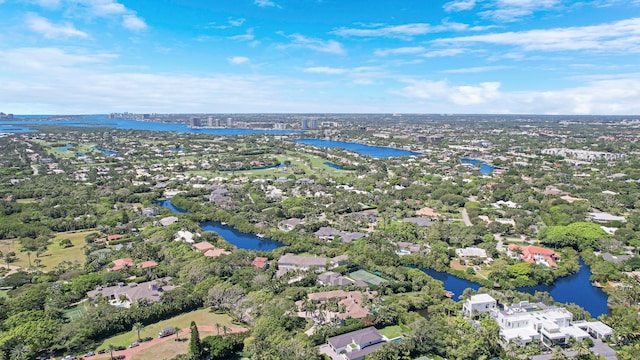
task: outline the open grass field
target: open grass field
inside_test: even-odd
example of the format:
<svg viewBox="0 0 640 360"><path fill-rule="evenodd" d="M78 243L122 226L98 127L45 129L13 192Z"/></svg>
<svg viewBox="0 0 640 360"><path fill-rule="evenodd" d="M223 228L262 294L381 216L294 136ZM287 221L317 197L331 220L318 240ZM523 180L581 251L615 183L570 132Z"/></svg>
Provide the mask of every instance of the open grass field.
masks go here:
<svg viewBox="0 0 640 360"><path fill-rule="evenodd" d="M225 314L217 314L212 312L208 309L201 309L181 315L146 326L140 333L140 338L151 337L156 338L162 329L170 326L174 326L183 329L188 328L193 320L198 326L202 325L215 326L216 323L221 327L223 326L232 327L231 318ZM105 340L97 349L98 350L105 348L110 344L118 346L127 346L137 340L137 333L131 331L111 337ZM155 359L171 358L162 356Z"/></svg>
<svg viewBox="0 0 640 360"><path fill-rule="evenodd" d="M379 330L380 333L388 339L391 339L396 338L400 336L408 334L410 331L410 329L404 325L395 325L393 326L388 326L384 328Z"/></svg>
<svg viewBox="0 0 640 360"><path fill-rule="evenodd" d="M84 254L85 237L96 231L84 231L73 233L58 233L54 239L50 243L46 252L40 255L40 269L43 271L50 271L61 262L64 261L84 263L86 258ZM17 266L25 268L29 268L29 261L27 253L19 251L20 245L17 240L4 240L0 242L0 251L4 253L12 251L16 253L17 260L11 263L12 266ZM74 247L65 248L59 247L59 241L66 238L70 239ZM35 260L36 258L35 252L31 253L31 265L36 266Z"/></svg>
<svg viewBox="0 0 640 360"><path fill-rule="evenodd" d="M189 341L177 341L169 340L140 351L131 358L134 360L147 360L170 359L180 354L186 354L188 350L188 345ZM200 332L200 337L201 339L208 336L216 335L215 333L209 332ZM190 336L190 333L184 336Z"/></svg>
<svg viewBox="0 0 640 360"><path fill-rule="evenodd" d="M354 280L361 280L369 284L374 285L378 285L382 283L387 282L387 280L363 270L358 270L354 272L353 272L348 275L348 277Z"/></svg>

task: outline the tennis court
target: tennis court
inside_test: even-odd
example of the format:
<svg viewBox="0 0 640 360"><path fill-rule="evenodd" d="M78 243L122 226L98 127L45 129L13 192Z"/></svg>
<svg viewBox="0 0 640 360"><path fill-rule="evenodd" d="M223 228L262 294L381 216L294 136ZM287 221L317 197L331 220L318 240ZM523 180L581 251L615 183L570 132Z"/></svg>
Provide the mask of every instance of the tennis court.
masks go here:
<svg viewBox="0 0 640 360"><path fill-rule="evenodd" d="M354 280L360 280L365 282L371 285L378 285L382 283L387 282L387 280L363 270L358 270L356 271L351 273L347 276Z"/></svg>

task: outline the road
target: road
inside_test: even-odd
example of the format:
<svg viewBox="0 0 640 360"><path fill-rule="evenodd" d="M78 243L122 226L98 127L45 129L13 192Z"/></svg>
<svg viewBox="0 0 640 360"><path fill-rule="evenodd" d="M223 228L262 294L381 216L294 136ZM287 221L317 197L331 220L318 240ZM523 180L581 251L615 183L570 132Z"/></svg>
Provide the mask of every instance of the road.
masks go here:
<svg viewBox="0 0 640 360"><path fill-rule="evenodd" d="M163 338L156 338L150 341L141 343L139 346L119 351L114 351L113 356L120 356L124 355L126 359L131 359L134 355L143 350L154 346L158 344L169 340L173 341L177 338L174 334ZM216 332L215 326L197 326L199 332ZM249 329L241 327L227 329L227 333L239 333L248 331ZM94 356L86 357L84 359L98 359L109 358L110 354L108 352L103 354L98 354ZM179 336L182 338L187 338L190 333L190 328L188 328L179 330Z"/></svg>
<svg viewBox="0 0 640 360"><path fill-rule="evenodd" d="M473 226L472 222L471 222L466 209L463 209L462 212L462 219L466 226L469 227Z"/></svg>

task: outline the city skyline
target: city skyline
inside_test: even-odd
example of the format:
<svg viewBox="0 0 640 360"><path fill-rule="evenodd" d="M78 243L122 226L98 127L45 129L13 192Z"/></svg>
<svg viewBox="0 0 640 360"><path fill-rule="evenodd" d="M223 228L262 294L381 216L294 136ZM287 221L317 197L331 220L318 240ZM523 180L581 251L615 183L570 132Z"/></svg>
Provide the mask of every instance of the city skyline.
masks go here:
<svg viewBox="0 0 640 360"><path fill-rule="evenodd" d="M376 0L361 4L351 1L317 0L172 1L162 0L151 2L104 0L0 0L0 84L0 112L19 114L55 114L128 112L147 113L458 113L611 115L640 114L640 1L604 0L582 1L542 0L477 0L388 2Z"/></svg>

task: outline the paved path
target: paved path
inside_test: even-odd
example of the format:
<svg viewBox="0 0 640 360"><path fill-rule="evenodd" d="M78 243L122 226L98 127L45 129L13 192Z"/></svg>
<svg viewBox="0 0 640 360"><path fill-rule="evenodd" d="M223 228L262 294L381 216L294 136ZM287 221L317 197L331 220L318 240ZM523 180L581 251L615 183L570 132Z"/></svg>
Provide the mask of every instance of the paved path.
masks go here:
<svg viewBox="0 0 640 360"><path fill-rule="evenodd" d="M473 226L472 222L471 222L466 209L465 207L462 211L462 219L467 227L471 227Z"/></svg>
<svg viewBox="0 0 640 360"><path fill-rule="evenodd" d="M0 268L7 269L8 267L9 271L4 275L5 277L7 276L18 272L21 268L17 266L9 265L0 265Z"/></svg>
<svg viewBox="0 0 640 360"><path fill-rule="evenodd" d="M154 346L158 344L169 340L174 341L176 338L176 334L161 338L156 338L150 341L141 343L138 347L128 348L126 350L116 351L112 352L114 356L120 356L124 355L126 359L131 359L134 355L143 350ZM239 333L249 331L249 329L241 327L236 327L234 328L228 328L226 333ZM215 326L197 326L199 332L216 332ZM108 352L103 354L98 354L94 356L87 357L84 359L96 359L109 358L110 354ZM190 332L190 327L179 331L180 338L187 339Z"/></svg>

